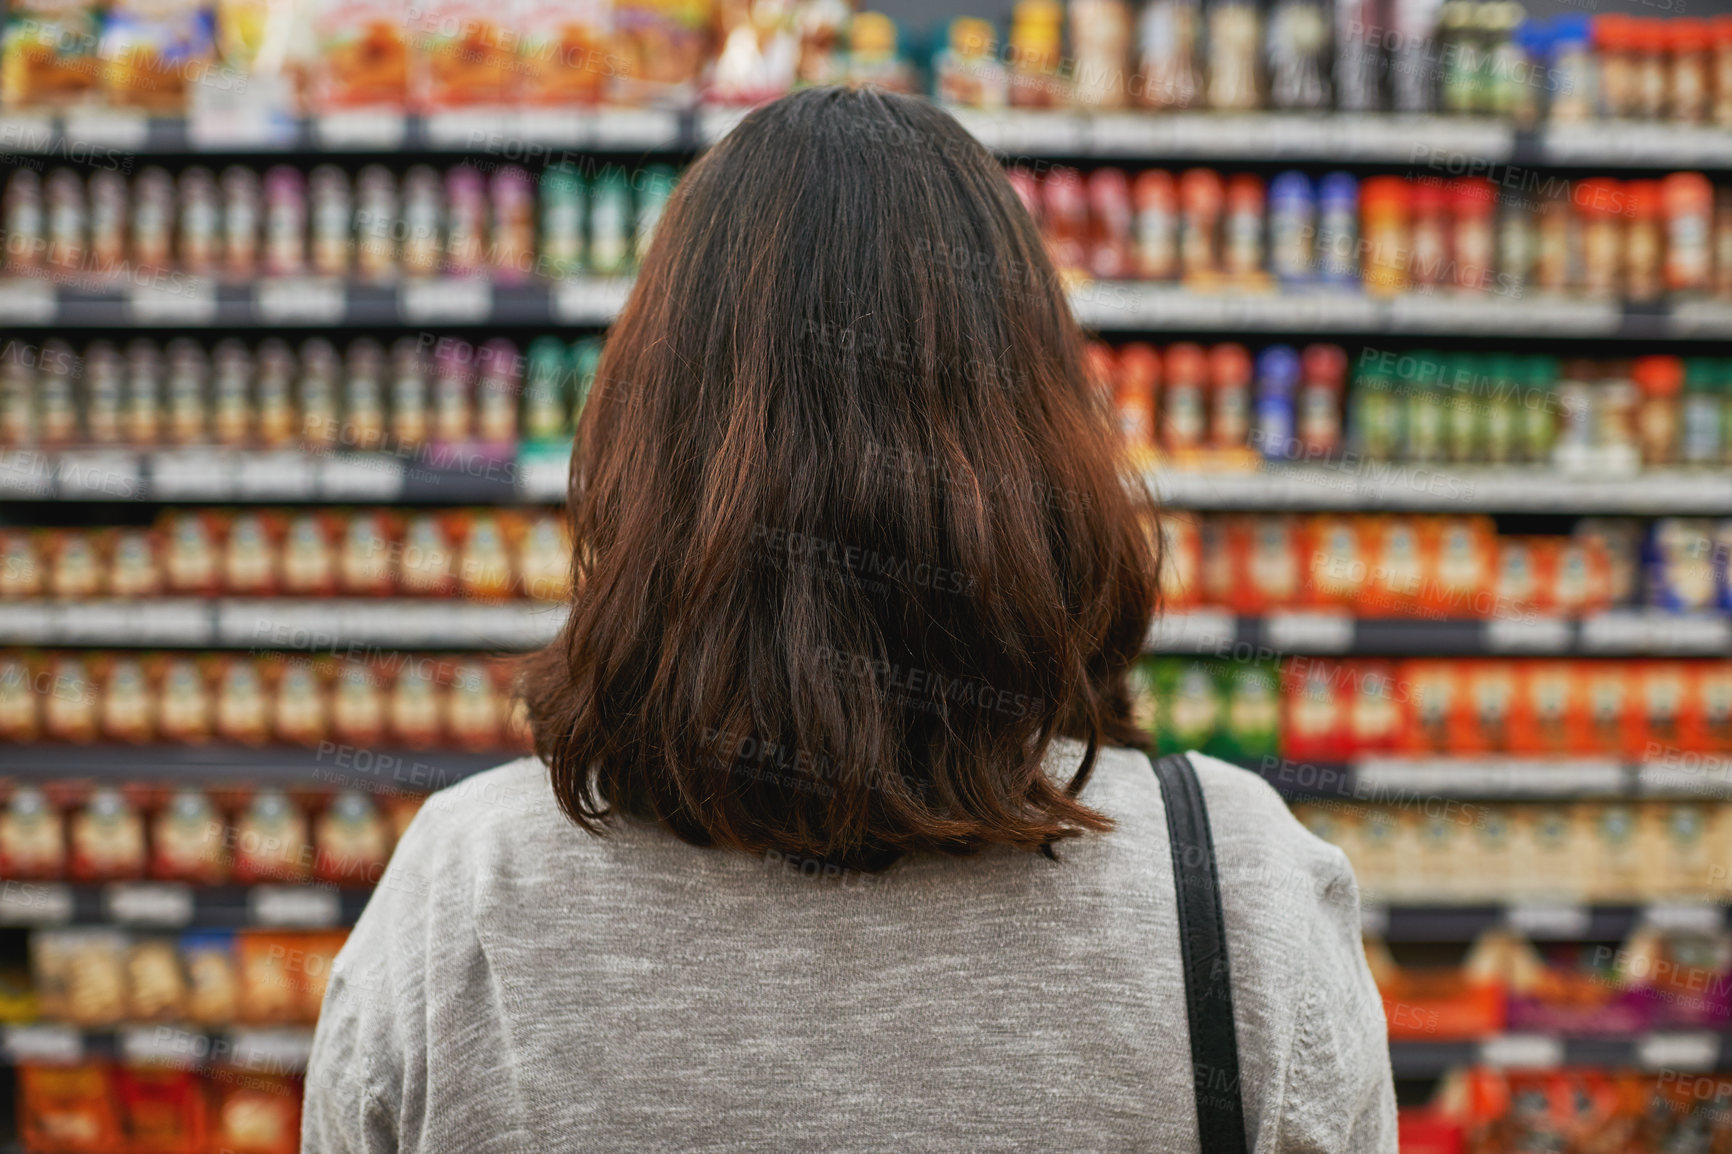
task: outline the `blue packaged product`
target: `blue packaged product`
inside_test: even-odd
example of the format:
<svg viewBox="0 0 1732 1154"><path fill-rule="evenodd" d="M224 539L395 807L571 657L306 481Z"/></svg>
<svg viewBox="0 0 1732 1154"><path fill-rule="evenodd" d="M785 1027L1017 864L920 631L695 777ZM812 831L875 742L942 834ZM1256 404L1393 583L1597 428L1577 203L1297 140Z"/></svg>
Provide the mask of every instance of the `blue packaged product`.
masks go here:
<svg viewBox="0 0 1732 1154"><path fill-rule="evenodd" d="M1275 345L1264 349L1256 360L1256 411L1253 443L1267 460L1280 460L1292 457L1297 444L1294 433L1294 394L1299 380L1301 364L1298 354L1291 346Z"/></svg>
<svg viewBox="0 0 1732 1154"><path fill-rule="evenodd" d="M1311 182L1302 172L1288 171L1276 175L1269 187L1270 264L1272 273L1284 284L1302 283L1311 280L1315 274L1314 242L1316 227L1316 203Z"/></svg>
<svg viewBox="0 0 1732 1154"><path fill-rule="evenodd" d="M1318 197L1317 264L1321 281L1336 285L1357 284L1358 278L1357 240L1358 188L1356 179L1348 173L1334 172L1324 176L1320 184Z"/></svg>

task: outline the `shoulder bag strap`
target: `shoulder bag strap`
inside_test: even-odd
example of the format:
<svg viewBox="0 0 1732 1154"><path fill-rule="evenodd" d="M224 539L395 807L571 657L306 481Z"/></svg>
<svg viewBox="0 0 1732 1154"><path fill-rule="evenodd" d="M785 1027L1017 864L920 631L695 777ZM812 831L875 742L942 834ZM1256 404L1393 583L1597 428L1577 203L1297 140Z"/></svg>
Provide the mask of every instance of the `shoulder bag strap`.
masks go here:
<svg viewBox="0 0 1732 1154"><path fill-rule="evenodd" d="M1186 755L1176 753L1152 761L1163 796L1174 871L1200 1147L1203 1154L1241 1154L1248 1151L1239 1083L1239 1066L1227 948L1214 853L1205 802L1196 773Z"/></svg>

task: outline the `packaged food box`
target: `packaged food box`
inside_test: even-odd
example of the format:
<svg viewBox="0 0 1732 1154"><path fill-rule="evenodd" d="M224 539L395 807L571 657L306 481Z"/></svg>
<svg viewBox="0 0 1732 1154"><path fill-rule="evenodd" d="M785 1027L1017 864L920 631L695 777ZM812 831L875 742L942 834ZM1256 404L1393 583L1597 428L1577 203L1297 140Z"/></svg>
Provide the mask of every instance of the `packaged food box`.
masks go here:
<svg viewBox="0 0 1732 1154"><path fill-rule="evenodd" d="M18 1070L19 1102L19 1136L27 1149L70 1154L111 1154L124 1148L111 1071L107 1066L85 1064L69 1066L20 1066Z"/></svg>
<svg viewBox="0 0 1732 1154"><path fill-rule="evenodd" d="M1296 658L1284 666L1282 741L1285 756L1298 761L1331 762L1344 760L1349 750L1348 717L1351 692L1343 667L1335 662Z"/></svg>
<svg viewBox="0 0 1732 1154"><path fill-rule="evenodd" d="M236 965L233 933L229 931L203 930L181 935L180 950L186 982L185 1006L187 1019L201 1025L224 1025L240 1020L240 981Z"/></svg>
<svg viewBox="0 0 1732 1154"><path fill-rule="evenodd" d="M146 864L144 819L133 799L120 789L101 786L93 790L84 804L72 814L69 823L70 849L68 875L75 880L92 882L143 878Z"/></svg>

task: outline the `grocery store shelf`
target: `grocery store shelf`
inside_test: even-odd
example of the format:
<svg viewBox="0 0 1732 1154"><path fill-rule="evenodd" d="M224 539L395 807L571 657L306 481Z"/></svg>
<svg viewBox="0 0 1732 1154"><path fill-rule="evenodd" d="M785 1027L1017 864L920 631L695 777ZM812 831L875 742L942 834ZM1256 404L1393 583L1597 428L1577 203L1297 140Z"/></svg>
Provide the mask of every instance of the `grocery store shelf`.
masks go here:
<svg viewBox="0 0 1732 1154"><path fill-rule="evenodd" d="M371 889L346 889L306 884L205 886L168 882L119 882L102 885L10 880L0 887L0 926L108 925L165 928L209 927L325 928L352 925L366 904Z"/></svg>
<svg viewBox="0 0 1732 1154"><path fill-rule="evenodd" d="M1632 1036L1590 1037L1565 1037L1541 1034L1506 1034L1466 1041L1432 1041L1392 1040L1389 1047L1395 1078L1433 1078L1456 1068L1472 1065L1519 1069L1545 1069L1572 1066L1654 1071L1720 1071L1732 1069L1732 1035L1706 1031L1658 1031Z"/></svg>
<svg viewBox="0 0 1732 1154"><path fill-rule="evenodd" d="M1345 762L1315 762L1271 756L1244 762L1289 800L1332 799L1421 807L1434 800L1455 799L1492 801L1596 798L1701 799L1732 800L1732 754L1690 752L1665 761L1644 763L1603 756L1494 754L1464 755L1364 754Z"/></svg>
<svg viewBox="0 0 1732 1154"><path fill-rule="evenodd" d="M1474 904L1380 904L1367 900L1361 908L1364 933L1394 943L1466 943L1491 930L1508 929L1534 941L1623 941L1639 928L1649 927L1670 932L1713 933L1728 928L1732 909L1720 904L1697 902L1655 903L1640 905L1597 905L1562 902Z"/></svg>
<svg viewBox="0 0 1732 1154"><path fill-rule="evenodd" d="M532 648L552 640L566 613L562 605L528 601L490 603L453 599L162 598L95 600L16 599L0 603L0 645L136 646L311 651L343 654L360 647L491 650Z"/></svg>
<svg viewBox="0 0 1732 1154"><path fill-rule="evenodd" d="M110 1030L86 1030L72 1025L37 1023L0 1026L0 1064L68 1065L87 1061L116 1061L129 1064L167 1064L204 1068L232 1068L254 1074L289 1074L304 1071L311 1053L312 1029L304 1027L237 1028L215 1032L169 1024L128 1026Z"/></svg>
<svg viewBox="0 0 1732 1154"><path fill-rule="evenodd" d="M516 758L509 752L466 752L355 745L332 739L311 747L277 746L254 747L219 744L188 745L34 744L0 746L0 774L19 780L109 783L145 782L169 785L220 786L253 785L283 788L356 789L382 793L419 793L439 789Z"/></svg>
<svg viewBox="0 0 1732 1154"><path fill-rule="evenodd" d="M1146 474L1154 493L1166 507L1203 511L1246 510L1270 511L1355 510L1675 515L1688 513L1732 515L1732 475L1720 470L1653 470L1635 474L1578 474L1542 467L1477 467L1371 461L1348 457L1337 462L1309 465L1270 463L1259 471L1245 472L1157 469Z"/></svg>
<svg viewBox="0 0 1732 1154"><path fill-rule="evenodd" d="M1717 127L1599 121L1518 131L1510 124L1476 118L1429 115L1263 112L1225 114L951 109L984 145L1006 156L1328 162L1338 164L1430 164L1453 176L1467 163L1631 167L1732 168L1732 137ZM374 152L473 153L531 165L561 159L566 152L694 152L731 131L748 110L734 107L650 108L477 108L422 115L367 109L303 118L271 117L218 107L186 117L151 117L124 110L92 109L61 114L12 112L0 118L0 135L11 152L82 155L98 150L145 154Z"/></svg>
<svg viewBox="0 0 1732 1154"><path fill-rule="evenodd" d="M1387 656L1629 655L1732 656L1732 617L1720 612L1690 613L1641 608L1609 610L1575 619L1515 610L1484 618L1361 617L1345 610L1275 611L1263 616L1238 617L1220 610L1173 611L1163 614L1152 627L1149 647L1152 652L1243 657L1288 653Z"/></svg>

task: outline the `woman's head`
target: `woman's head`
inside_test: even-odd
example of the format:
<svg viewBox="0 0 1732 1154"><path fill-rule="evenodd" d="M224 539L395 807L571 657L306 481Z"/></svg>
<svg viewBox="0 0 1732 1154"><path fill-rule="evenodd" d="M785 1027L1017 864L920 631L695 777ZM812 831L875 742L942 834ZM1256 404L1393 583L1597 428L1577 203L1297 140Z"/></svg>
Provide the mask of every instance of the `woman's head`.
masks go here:
<svg viewBox="0 0 1732 1154"><path fill-rule="evenodd" d="M756 111L688 170L661 220L631 298L613 328L579 428L569 495L577 567L573 610L557 641L527 662L524 689L537 752L548 762L562 809L592 831L613 807L663 822L688 841L870 864L910 849L965 851L992 843L1034 848L1107 822L1074 799L1089 763L1068 783L1055 783L1040 767L1053 736L1132 743L1124 672L1142 645L1154 601L1154 554L1143 491L1126 485L1107 404L1087 378L1082 342L1034 225L994 160L951 118L924 102L870 90L809 89Z"/></svg>

